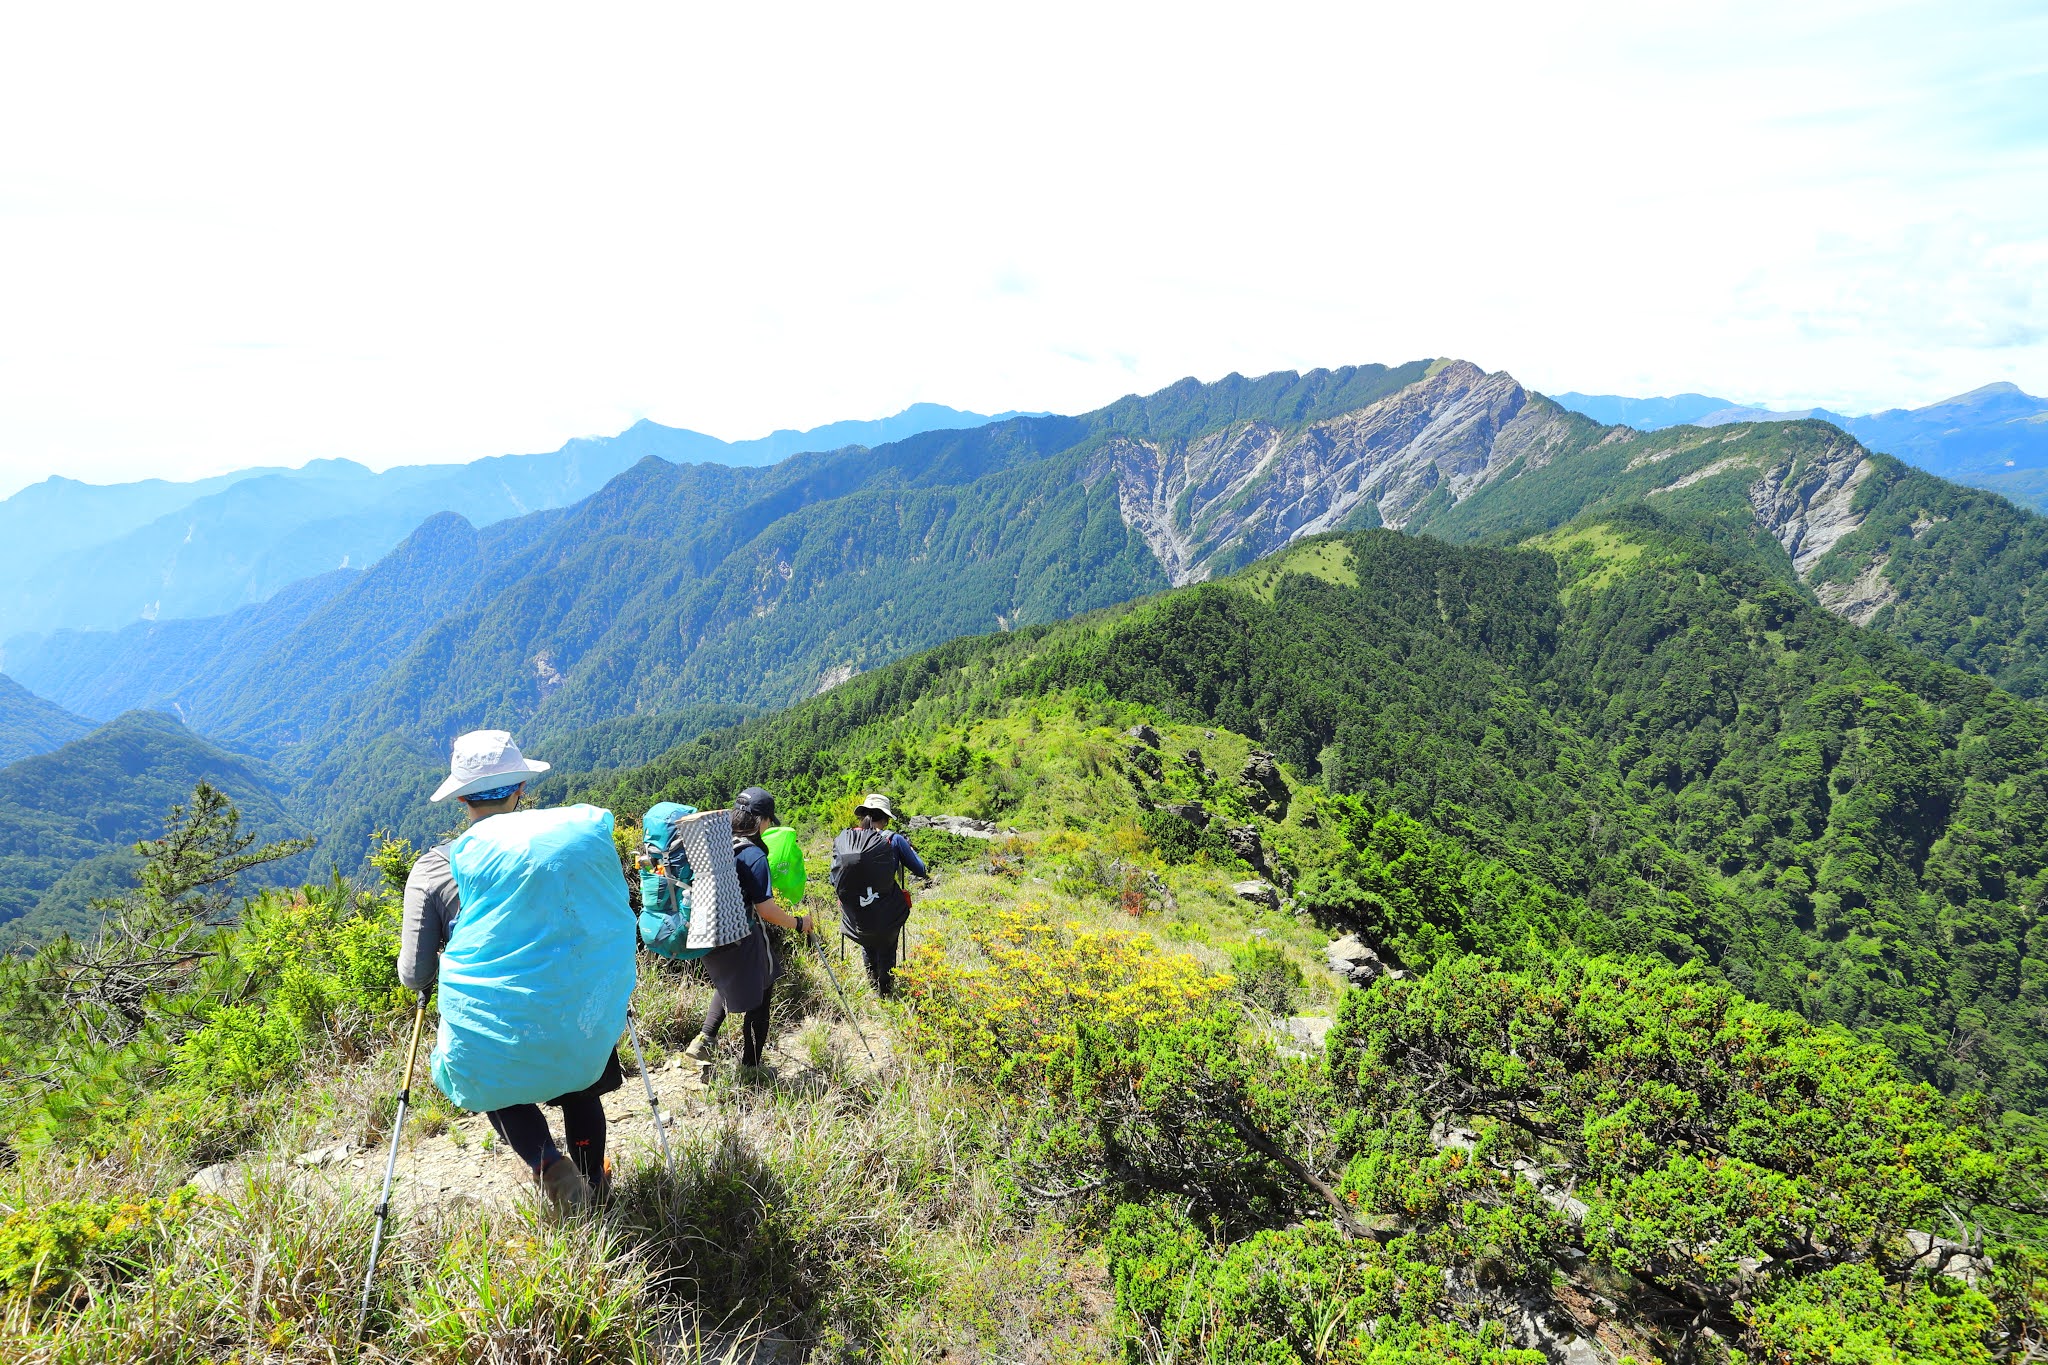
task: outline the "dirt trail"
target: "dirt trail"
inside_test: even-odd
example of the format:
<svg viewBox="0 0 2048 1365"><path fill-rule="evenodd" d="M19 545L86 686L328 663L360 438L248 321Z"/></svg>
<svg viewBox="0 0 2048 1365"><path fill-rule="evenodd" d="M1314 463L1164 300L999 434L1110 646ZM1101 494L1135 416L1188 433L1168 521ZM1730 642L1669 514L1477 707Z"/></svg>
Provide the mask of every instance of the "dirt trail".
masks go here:
<svg viewBox="0 0 2048 1365"><path fill-rule="evenodd" d="M424 1220L446 1209L508 1207L538 1198L534 1182L522 1161L498 1140L482 1114L468 1114L431 1136L409 1121L394 1173L391 1216L398 1221ZM780 1031L768 1044L769 1080L742 1084L730 1079L734 1054L730 1045L720 1053L719 1076L709 1089L690 1089L685 1080L695 1075L695 1065L680 1055L653 1067L653 1085L673 1144L702 1129L736 1123L744 1130L755 1125L763 1097L757 1087L783 1088L817 1081L818 1073L802 1052L799 1033ZM389 1148L336 1144L264 1160L253 1156L205 1169L192 1178L203 1191L220 1192L267 1163L285 1170L300 1187L338 1195L365 1184L374 1194ZM603 1098L609 1126L607 1153L614 1170L658 1157L657 1139L644 1084L629 1055L621 1058L628 1068L623 1087ZM887 1035L876 1029L868 1033L878 1060L871 1063L851 1029L842 1022L832 1025L827 1038L845 1079L873 1078L892 1060ZM559 1111L543 1108L558 1141L562 1136Z"/></svg>

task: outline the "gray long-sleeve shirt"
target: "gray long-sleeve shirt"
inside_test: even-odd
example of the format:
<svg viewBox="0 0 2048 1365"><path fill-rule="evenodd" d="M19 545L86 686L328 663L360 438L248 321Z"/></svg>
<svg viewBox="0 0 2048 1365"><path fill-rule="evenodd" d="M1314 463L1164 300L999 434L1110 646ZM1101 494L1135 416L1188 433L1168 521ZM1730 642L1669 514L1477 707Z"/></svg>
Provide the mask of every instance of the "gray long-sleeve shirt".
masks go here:
<svg viewBox="0 0 2048 1365"><path fill-rule="evenodd" d="M450 937L460 910L459 895L445 844L424 852L415 862L409 874L404 893L401 943L398 960L398 973L403 986L424 993L436 986L439 954Z"/></svg>

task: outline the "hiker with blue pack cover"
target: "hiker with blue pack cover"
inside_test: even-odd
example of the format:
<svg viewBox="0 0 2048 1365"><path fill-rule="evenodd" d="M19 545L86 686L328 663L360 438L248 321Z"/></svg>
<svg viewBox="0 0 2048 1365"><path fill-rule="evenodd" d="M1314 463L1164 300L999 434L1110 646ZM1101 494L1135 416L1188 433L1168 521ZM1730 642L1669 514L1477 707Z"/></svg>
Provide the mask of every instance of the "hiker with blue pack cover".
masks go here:
<svg viewBox="0 0 2048 1365"><path fill-rule="evenodd" d="M611 812L587 805L521 812L524 785L550 765L525 758L506 731L474 731L455 740L448 777L430 799L462 801L470 826L455 838L421 855L407 879L399 969L402 984L423 994L439 987L440 1026L430 1065L436 1083L458 1107L485 1113L495 1132L528 1165L545 1196L559 1208L581 1207L606 1191L604 1095L620 1088L624 1076L615 1050L635 982L634 922L613 845ZM567 1155L555 1142L541 1104L561 1109Z"/></svg>

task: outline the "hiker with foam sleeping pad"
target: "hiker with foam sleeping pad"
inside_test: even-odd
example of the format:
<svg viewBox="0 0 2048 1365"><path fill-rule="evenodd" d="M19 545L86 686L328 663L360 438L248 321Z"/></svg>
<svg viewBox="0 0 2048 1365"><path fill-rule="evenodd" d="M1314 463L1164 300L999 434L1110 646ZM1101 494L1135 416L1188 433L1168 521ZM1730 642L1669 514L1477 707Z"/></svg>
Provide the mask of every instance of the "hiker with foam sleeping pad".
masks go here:
<svg viewBox="0 0 2048 1365"><path fill-rule="evenodd" d="M895 814L888 796L871 792L855 809L856 826L841 832L834 840L830 877L841 908L843 933L861 946L869 976L881 996L891 996L899 941L911 907L911 897L902 884L902 871L908 870L930 886L929 871L906 836L890 829Z"/></svg>
<svg viewBox="0 0 2048 1365"><path fill-rule="evenodd" d="M456 1105L485 1113L497 1136L527 1164L543 1194L558 1208L582 1207L607 1192L605 1095L622 1086L622 1071L616 1049L635 981L634 924L613 847L611 812L587 805L520 811L525 784L550 765L527 759L505 731L474 731L454 741L448 777L430 799L462 801L469 825L461 834L419 856L405 888L399 975L404 985L424 995L438 986L440 1021L431 1063L433 1080ZM565 1152L555 1141L542 1104L562 1110Z"/></svg>
<svg viewBox="0 0 2048 1365"><path fill-rule="evenodd" d="M718 1036L729 1014L743 1015L740 1067L749 1073L762 1065L768 1036L774 983L783 968L768 926L804 934L818 931L814 920L780 904L775 894L767 835L775 821L774 797L760 787L748 787L736 798L731 812L732 856L743 900L754 916L751 931L738 940L697 957L715 987L700 1033L684 1050L700 1067L694 1085L701 1086L707 1081Z"/></svg>

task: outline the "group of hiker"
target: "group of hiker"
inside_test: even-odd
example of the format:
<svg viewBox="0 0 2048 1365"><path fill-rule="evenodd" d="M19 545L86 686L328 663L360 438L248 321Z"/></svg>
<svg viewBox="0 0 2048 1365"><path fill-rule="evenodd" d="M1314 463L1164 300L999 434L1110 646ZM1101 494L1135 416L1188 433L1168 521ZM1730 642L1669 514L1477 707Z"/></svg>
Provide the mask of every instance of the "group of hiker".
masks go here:
<svg viewBox="0 0 2048 1365"><path fill-rule="evenodd" d="M439 987L440 1022L430 1064L435 1083L460 1107L484 1113L498 1138L526 1164L543 1194L558 1207L573 1209L608 1197L604 1097L624 1084L616 1042L628 1024L640 942L659 956L697 963L714 990L700 1030L684 1050L695 1066L683 1083L701 1089L712 1073L718 1039L730 1015L741 1016L739 1066L746 1072L764 1065L775 985L793 944L821 931L815 917L802 912L804 869L794 830L776 825L775 797L757 785L738 792L729 809L701 812L673 801L657 804L643 820L638 924L619 873L610 812L589 805L522 811L527 784L550 766L525 757L507 731L464 733L452 746L449 775L430 800L457 800L468 818L464 831L416 859L405 886L399 980L422 998ZM892 829L896 815L887 795L874 792L857 804L854 823L834 840L831 871L843 935L858 944L877 993L891 995L900 940L912 906L904 874L930 882L929 870L905 835ZM558 1146L542 1105L561 1110L563 1138Z"/></svg>

